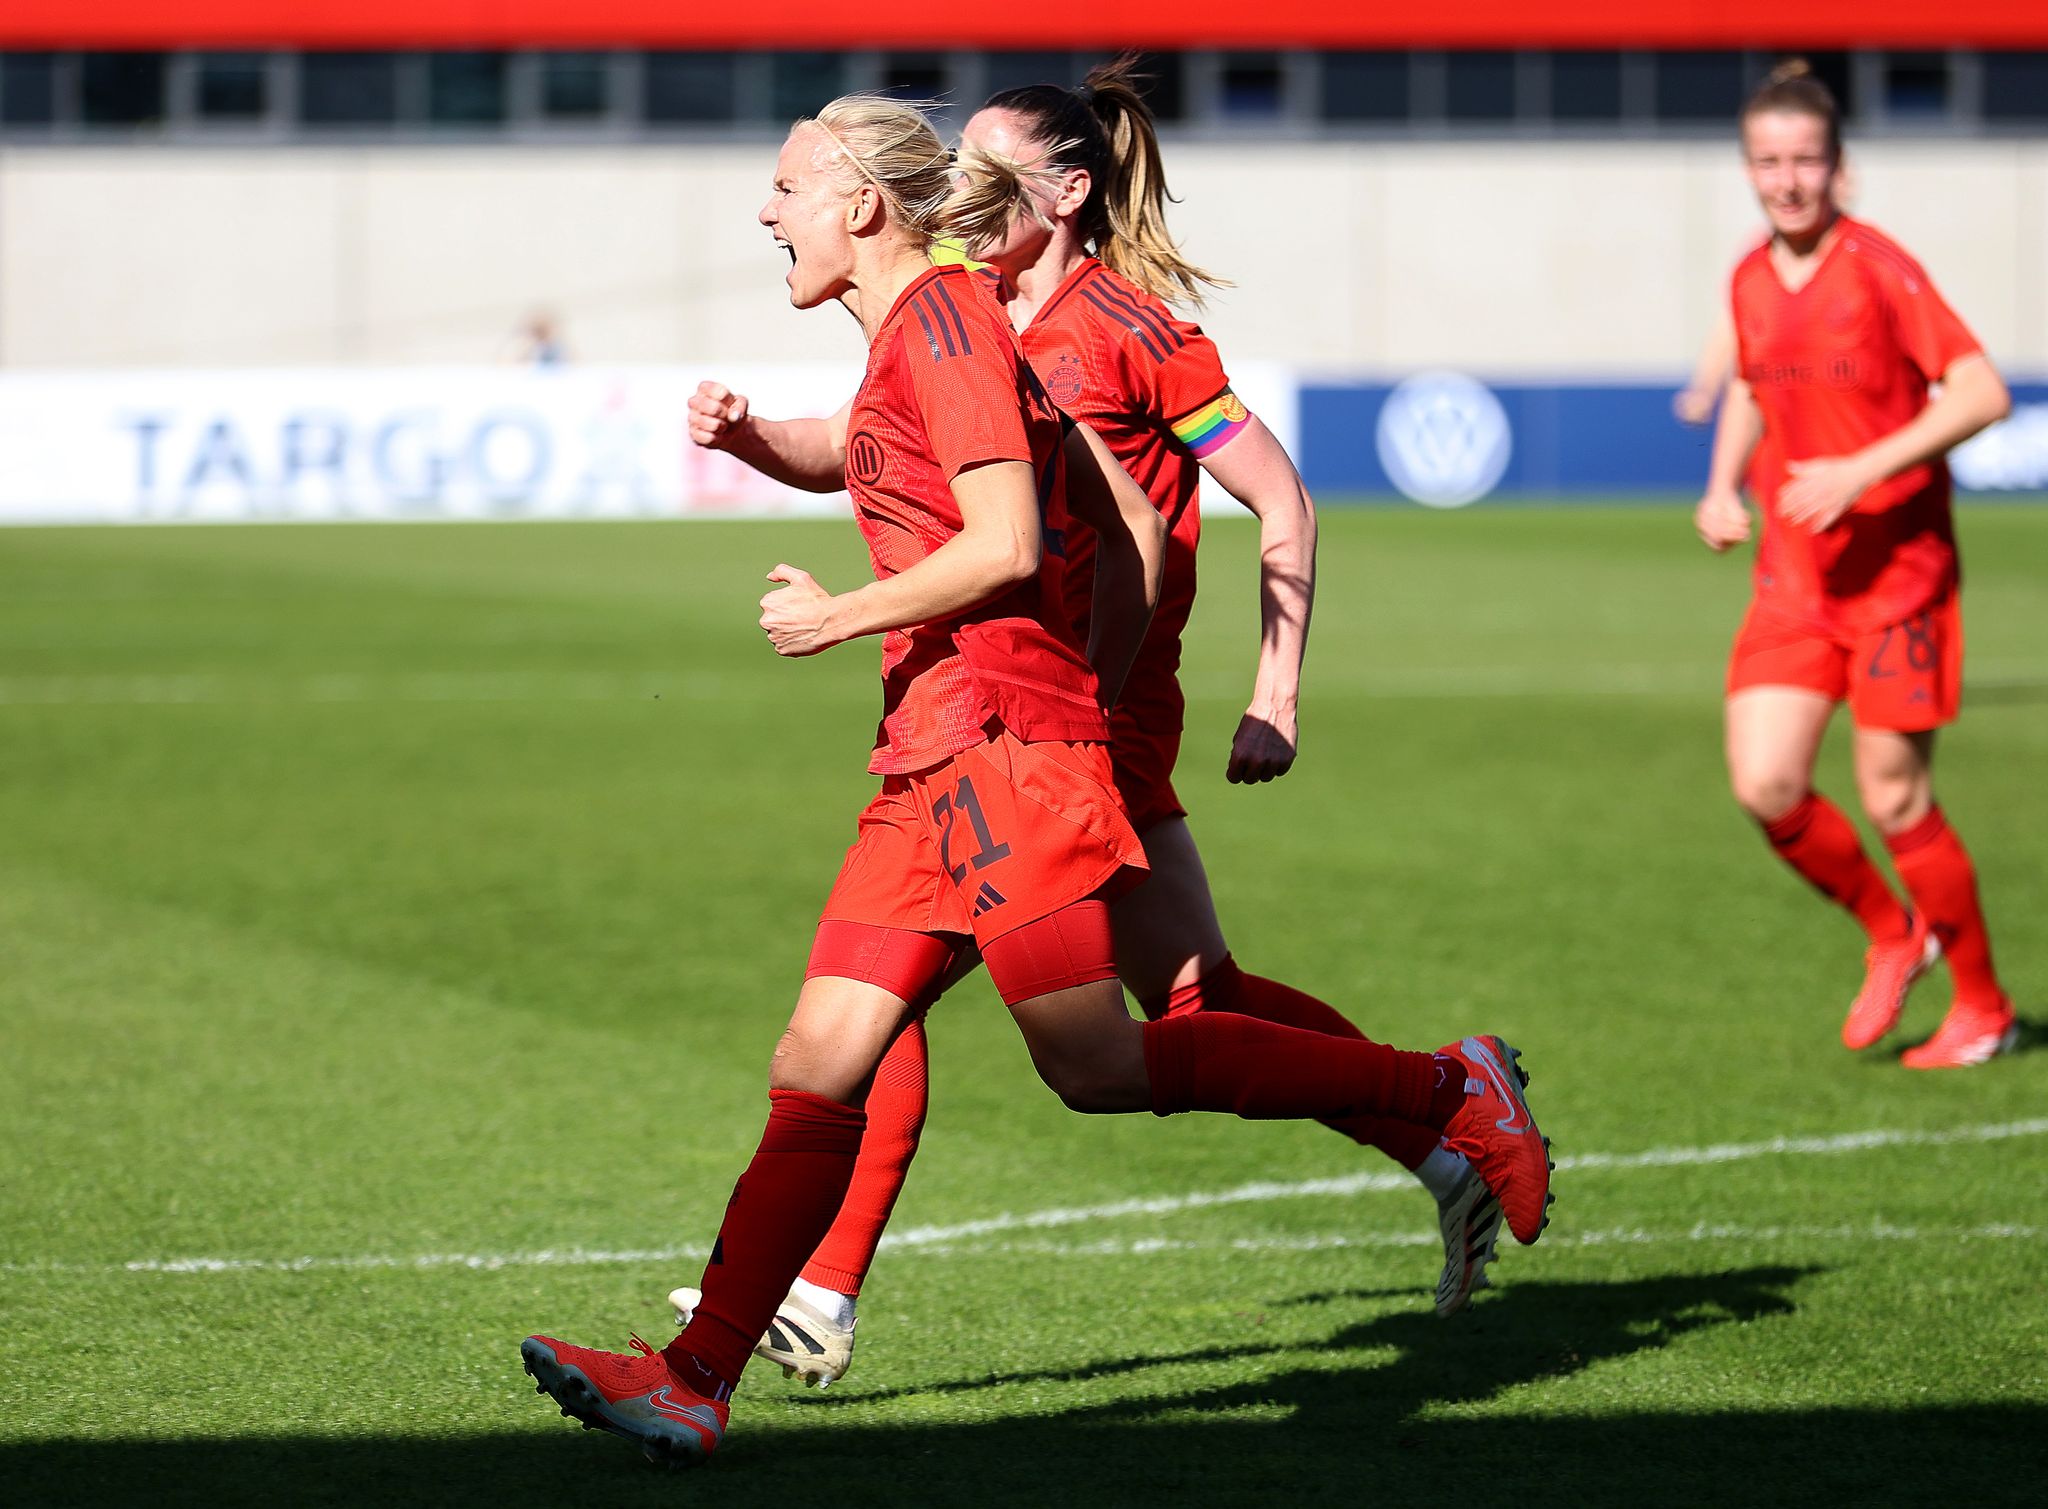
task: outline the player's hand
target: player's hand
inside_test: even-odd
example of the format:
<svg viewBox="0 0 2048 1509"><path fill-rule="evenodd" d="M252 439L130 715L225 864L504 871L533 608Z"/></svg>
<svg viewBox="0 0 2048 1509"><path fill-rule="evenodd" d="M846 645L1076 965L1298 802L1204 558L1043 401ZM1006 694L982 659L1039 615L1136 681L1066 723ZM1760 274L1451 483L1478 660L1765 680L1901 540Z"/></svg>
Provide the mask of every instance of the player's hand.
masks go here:
<svg viewBox="0 0 2048 1509"><path fill-rule="evenodd" d="M1730 492L1710 492L1701 498L1695 509L1694 522L1695 530L1706 545L1716 552L1722 552L1749 539L1752 527L1750 512L1738 494Z"/></svg>
<svg viewBox="0 0 2048 1509"><path fill-rule="evenodd" d="M1268 782L1286 774L1295 761L1298 747L1298 732L1294 714L1253 707L1241 719L1233 739L1226 779L1232 783L1253 784Z"/></svg>
<svg viewBox="0 0 2048 1509"><path fill-rule="evenodd" d="M726 449L733 443L749 414L749 400L717 382L703 381L688 401L688 432L694 444L711 449Z"/></svg>
<svg viewBox="0 0 2048 1509"><path fill-rule="evenodd" d="M1687 426L1703 426L1713 419L1719 400L1719 393L1714 390L1688 385L1676 394L1673 401L1674 416Z"/></svg>
<svg viewBox="0 0 2048 1509"><path fill-rule="evenodd" d="M785 584L761 598L761 625L777 654L787 657L802 657L818 653L840 642L828 632L827 622L834 599L809 573L787 564L778 564L766 577L770 581Z"/></svg>
<svg viewBox="0 0 2048 1509"><path fill-rule="evenodd" d="M1791 461L1788 465L1789 482L1778 493L1777 512L1789 523L1806 527L1817 533L1830 528L1844 516L1867 487L1869 482L1854 457L1824 457Z"/></svg>

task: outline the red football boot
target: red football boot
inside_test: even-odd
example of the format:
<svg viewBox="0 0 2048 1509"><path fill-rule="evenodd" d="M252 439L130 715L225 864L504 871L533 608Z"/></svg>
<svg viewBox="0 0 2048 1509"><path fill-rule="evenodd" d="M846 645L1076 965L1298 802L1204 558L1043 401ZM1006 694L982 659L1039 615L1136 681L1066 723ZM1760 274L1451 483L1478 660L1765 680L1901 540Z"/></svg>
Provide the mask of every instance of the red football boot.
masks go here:
<svg viewBox="0 0 2048 1509"><path fill-rule="evenodd" d="M1915 916L1909 936L1899 941L1872 944L1866 952L1866 977L1842 1027L1842 1042L1850 1050L1860 1050L1874 1044L1897 1024L1911 986L1941 958L1942 946L1923 919Z"/></svg>
<svg viewBox="0 0 2048 1509"><path fill-rule="evenodd" d="M1443 1130L1444 1143L1470 1160L1499 1202L1514 1238L1525 1245L1535 1242L1548 1222L1550 1173L1549 1142L1539 1131L1522 1092L1528 1078L1519 1066L1519 1053L1494 1036L1470 1037L1437 1052L1464 1065L1466 1099Z"/></svg>
<svg viewBox="0 0 2048 1509"><path fill-rule="evenodd" d="M1999 1053L2011 1051L2017 1044L2019 1033L2016 1015L2009 999L2002 997L1989 1007L1956 1001L1933 1036L1902 1054L1901 1063L1911 1069L1959 1068L1980 1065Z"/></svg>
<svg viewBox="0 0 2048 1509"><path fill-rule="evenodd" d="M636 1354L621 1354L574 1346L546 1336L530 1336L520 1344L524 1370L536 1380L537 1390L553 1397L566 1416L581 1420L586 1429L601 1428L637 1441L650 1461L671 1467L703 1464L719 1444L729 1417L729 1404L695 1391L670 1368L663 1356L636 1336L632 1338Z"/></svg>

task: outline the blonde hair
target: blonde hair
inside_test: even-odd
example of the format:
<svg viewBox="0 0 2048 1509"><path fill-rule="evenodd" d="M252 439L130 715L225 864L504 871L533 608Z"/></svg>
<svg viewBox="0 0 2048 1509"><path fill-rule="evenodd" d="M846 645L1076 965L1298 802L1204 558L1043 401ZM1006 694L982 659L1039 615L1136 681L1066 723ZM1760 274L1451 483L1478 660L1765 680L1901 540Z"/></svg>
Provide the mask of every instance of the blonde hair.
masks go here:
<svg viewBox="0 0 2048 1509"><path fill-rule="evenodd" d="M954 190L951 157L919 104L873 94L850 94L833 100L812 117L799 119L791 130L814 124L830 144L822 165L829 179L851 196L864 186L874 188L889 210L893 222L927 245L940 233L941 213Z"/></svg>
<svg viewBox="0 0 2048 1509"><path fill-rule="evenodd" d="M1165 207L1171 200L1151 110L1139 90L1138 54L1127 53L1090 71L1079 91L1039 84L1003 91L989 98L982 108L1009 111L1024 119L1026 139L1046 144L1045 164L1056 172L1080 167L1091 174L1091 192L1079 215L1078 229L1104 264L1163 301L1201 307L1205 287L1226 287L1230 284L1185 259L1166 226Z"/></svg>
<svg viewBox="0 0 2048 1509"><path fill-rule="evenodd" d="M943 234L958 240L970 255L1003 240L1018 217L1027 216L1048 231L1053 225L1038 203L1037 191L1055 192L1066 169L1048 165L1027 167L1003 155L965 146L957 154L957 186L942 215Z"/></svg>

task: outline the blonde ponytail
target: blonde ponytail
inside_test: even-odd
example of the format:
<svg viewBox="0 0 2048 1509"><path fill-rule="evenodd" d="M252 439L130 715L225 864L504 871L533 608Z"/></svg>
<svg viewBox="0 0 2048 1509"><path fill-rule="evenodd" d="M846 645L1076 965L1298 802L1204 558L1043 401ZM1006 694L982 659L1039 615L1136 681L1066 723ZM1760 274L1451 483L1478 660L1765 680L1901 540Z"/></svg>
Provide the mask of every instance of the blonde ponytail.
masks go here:
<svg viewBox="0 0 2048 1509"><path fill-rule="evenodd" d="M1039 205L1038 192L1056 192L1065 169L1051 166L1027 167L1006 156L965 146L956 155L957 186L941 216L941 234L958 239L970 256L1004 240L1018 217L1026 215L1042 227L1051 230L1051 222ZM1073 143L1063 143L1047 156L1050 162Z"/></svg>
<svg viewBox="0 0 2048 1509"><path fill-rule="evenodd" d="M1093 236L1099 258L1110 268L1164 301L1202 307L1205 289L1229 285L1183 257L1166 225L1165 205L1172 201L1151 111L1138 89L1137 56L1128 53L1089 72L1081 92L1092 114L1101 122L1107 140L1106 181L1098 184L1100 215Z"/></svg>

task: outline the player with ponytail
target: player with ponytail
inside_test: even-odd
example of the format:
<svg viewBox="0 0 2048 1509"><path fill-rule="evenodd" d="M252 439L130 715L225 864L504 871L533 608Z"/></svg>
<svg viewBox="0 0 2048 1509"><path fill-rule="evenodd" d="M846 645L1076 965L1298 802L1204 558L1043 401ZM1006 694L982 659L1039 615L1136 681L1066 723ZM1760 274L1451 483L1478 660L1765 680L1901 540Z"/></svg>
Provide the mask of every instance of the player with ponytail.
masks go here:
<svg viewBox="0 0 2048 1509"><path fill-rule="evenodd" d="M1167 181L1151 114L1128 56L1094 70L1079 91L1042 84L997 93L968 121L958 156L959 187L940 224L953 243L989 266L979 279L1001 302L1037 377L1064 413L1101 437L1168 524L1165 579L1158 608L1111 714L1111 754L1118 788L1144 844L1150 875L1111 906L1119 974L1153 1020L1232 1012L1355 1041L1362 1035L1344 1015L1306 992L1240 968L1230 953L1172 775L1182 736L1181 638L1193 602L1202 518L1195 499L1203 470L1260 519L1260 642L1252 698L1234 736L1225 771L1232 782L1260 783L1284 776L1296 756L1296 705L1315 584L1314 506L1283 446L1236 396L1210 338L1169 306L1194 303L1222 281L1185 258L1166 226ZM870 1129L844 1210L764 1336L759 1354L816 1383L840 1377L851 1356L855 1300L918 1143L926 1101L923 1040L905 1036L884 1065L868 1104ZM1503 1209L1464 1148L1404 1119L1364 1115L1328 1121L1346 1139L1382 1150L1419 1178L1437 1199L1444 1256L1434 1300L1446 1316L1463 1306L1493 1257ZM745 399L713 386L692 401L693 435L795 485L836 489L844 472L829 420L774 423L749 414ZM1067 540L1067 603L1077 627L1093 625L1093 547L1084 530ZM1532 1241L1542 1214L1518 1207L1510 1224L1521 1241ZM672 1295L680 1316L691 1313L696 1295L686 1288Z"/></svg>
<svg viewBox="0 0 2048 1509"><path fill-rule="evenodd" d="M1910 986L1945 954L1955 985L1953 1004L1935 1035L1902 1055L1911 1069L1979 1064L2015 1041L2015 1014L1994 970L1972 862L1933 796L1931 767L1937 730L1957 718L1961 692L1960 581L1945 453L2009 411L2008 391L1986 354L1910 255L1876 228L1840 211L1840 114L1828 88L1796 60L1773 71L1745 106L1739 122L1747 172L1771 236L1736 267L1730 297L1738 360L1720 415L1707 488L1695 511L1695 530L1710 548L1722 552L1751 537L1745 484L1765 518L1751 602L1734 644L1726 681L1726 751L1734 794L1787 865L1855 918L1868 935L1865 978L1841 1030L1847 1048L1872 1046L1899 1021ZM1870 860L1847 817L1810 785L1818 748L1836 705L1849 704L1861 806L1889 850L1908 897L1903 903Z"/></svg>
<svg viewBox="0 0 2048 1509"><path fill-rule="evenodd" d="M1543 1213L1549 1180L1545 1148L1519 1091L1512 1052L1490 1035L1419 1053L1216 1011L1140 1023L1126 1013L1113 952L1110 905L1145 876L1146 857L1117 793L1104 710L1121 667L1096 624L1091 663L1062 602L1062 543L1078 519L1096 534L1104 580L1123 585L1096 598L1096 612L1141 632L1157 594L1164 523L1136 487L1067 463L1071 443L1093 456L1098 442L1060 417L1022 357L1003 311L974 273L929 259L939 207L952 191L950 158L918 110L893 100L854 95L792 129L759 219L789 259L790 302L803 310L837 302L858 319L870 347L866 372L847 413L841 465L875 579L838 594L788 563L771 569L760 622L776 654L807 657L861 637L879 637L884 710L869 768L879 779L814 931L806 977L769 1069L769 1118L753 1160L731 1193L688 1325L666 1348L614 1354L534 1334L520 1348L525 1369L568 1415L634 1440L657 1461L701 1463L719 1446L745 1364L845 1202L884 1062L969 949L979 952L1043 1079L1071 1109L1093 1114L1217 1111L1252 1119L1395 1117L1469 1146L1508 1206ZM646 1150L687 1141L707 1113L681 1083L639 1097L631 1132L602 1120L570 1126L596 1148Z"/></svg>

